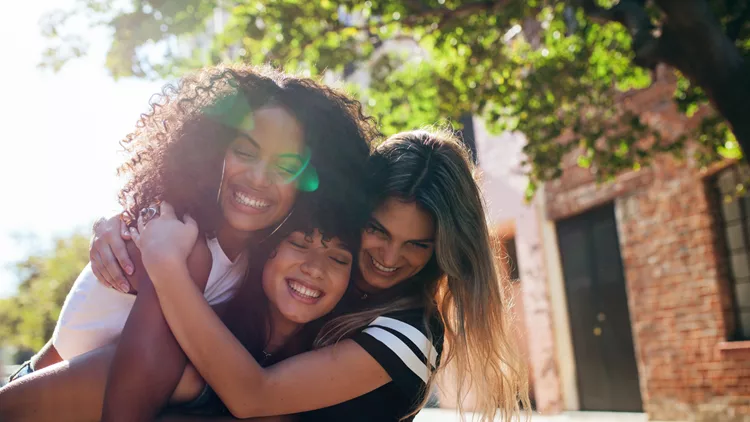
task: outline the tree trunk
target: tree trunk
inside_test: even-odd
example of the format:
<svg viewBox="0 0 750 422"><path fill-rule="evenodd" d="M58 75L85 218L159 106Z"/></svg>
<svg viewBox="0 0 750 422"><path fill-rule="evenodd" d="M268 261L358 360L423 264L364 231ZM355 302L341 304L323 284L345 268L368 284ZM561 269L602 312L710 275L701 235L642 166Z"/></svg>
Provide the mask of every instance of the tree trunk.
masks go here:
<svg viewBox="0 0 750 422"><path fill-rule="evenodd" d="M746 159L750 160L750 65L742 56L739 51L725 33L705 0L655 0L656 4L665 12L666 17L663 23L659 40L659 52L662 60L680 71L692 82L703 89L716 109L728 122L744 153Z"/></svg>

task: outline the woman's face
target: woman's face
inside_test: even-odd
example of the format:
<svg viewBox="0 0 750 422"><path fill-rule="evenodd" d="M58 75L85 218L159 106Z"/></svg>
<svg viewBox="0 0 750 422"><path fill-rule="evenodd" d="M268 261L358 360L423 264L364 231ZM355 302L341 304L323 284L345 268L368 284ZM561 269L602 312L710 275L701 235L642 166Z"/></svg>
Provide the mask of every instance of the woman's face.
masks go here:
<svg viewBox="0 0 750 422"><path fill-rule="evenodd" d="M359 261L360 268L364 281L359 288L372 292L389 288L415 275L428 263L434 251L435 224L432 216L417 206L416 202L404 202L395 198L389 198L375 210L370 221L363 232Z"/></svg>
<svg viewBox="0 0 750 422"><path fill-rule="evenodd" d="M324 240L319 231L315 230L310 237L301 232L295 232L290 235L279 245L274 256L265 263L262 279L262 285L272 307L276 308L283 317L295 323L304 324L319 318L330 312L343 296L347 288L351 272L352 254L338 238Z"/></svg>
<svg viewBox="0 0 750 422"><path fill-rule="evenodd" d="M269 107L257 110L248 116L249 121L242 126L250 129L241 132L228 148L225 157L220 196L220 205L227 223L236 230L247 232L255 231L267 228L282 220L289 212L295 200L297 192L293 177L304 164L304 133L299 121L282 107Z"/></svg>

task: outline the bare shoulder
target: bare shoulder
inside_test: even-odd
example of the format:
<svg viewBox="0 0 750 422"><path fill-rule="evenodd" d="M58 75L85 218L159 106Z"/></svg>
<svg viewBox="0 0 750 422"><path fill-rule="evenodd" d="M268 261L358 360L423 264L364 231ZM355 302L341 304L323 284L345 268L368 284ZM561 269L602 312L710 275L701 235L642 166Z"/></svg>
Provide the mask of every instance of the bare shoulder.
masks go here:
<svg viewBox="0 0 750 422"><path fill-rule="evenodd" d="M199 236L187 260L187 264L189 272L195 283L204 288L206 286L212 265L212 256L205 237Z"/></svg>

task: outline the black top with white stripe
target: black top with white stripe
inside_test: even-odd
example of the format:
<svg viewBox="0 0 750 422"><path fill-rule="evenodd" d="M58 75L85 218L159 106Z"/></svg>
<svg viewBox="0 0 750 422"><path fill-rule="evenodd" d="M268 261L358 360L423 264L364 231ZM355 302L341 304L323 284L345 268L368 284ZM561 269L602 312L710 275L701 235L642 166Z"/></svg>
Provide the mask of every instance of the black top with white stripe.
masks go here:
<svg viewBox="0 0 750 422"><path fill-rule="evenodd" d="M423 400L429 372L428 366L433 369L438 365L442 349L444 328L437 314L429 322L433 342L428 341L423 321L424 309L415 309L387 314L379 317L352 338L381 364L393 381L371 392L343 403L303 414L301 419L306 422L319 421L397 421L409 413Z"/></svg>

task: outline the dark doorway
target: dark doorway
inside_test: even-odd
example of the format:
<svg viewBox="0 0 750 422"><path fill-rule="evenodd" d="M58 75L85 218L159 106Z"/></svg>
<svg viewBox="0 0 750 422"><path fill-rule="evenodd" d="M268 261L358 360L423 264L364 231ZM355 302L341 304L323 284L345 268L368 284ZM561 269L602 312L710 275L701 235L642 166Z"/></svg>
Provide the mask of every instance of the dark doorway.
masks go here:
<svg viewBox="0 0 750 422"><path fill-rule="evenodd" d="M641 412L642 407L623 269L614 213L614 205L610 204L558 223L557 229L576 365L581 410Z"/></svg>

